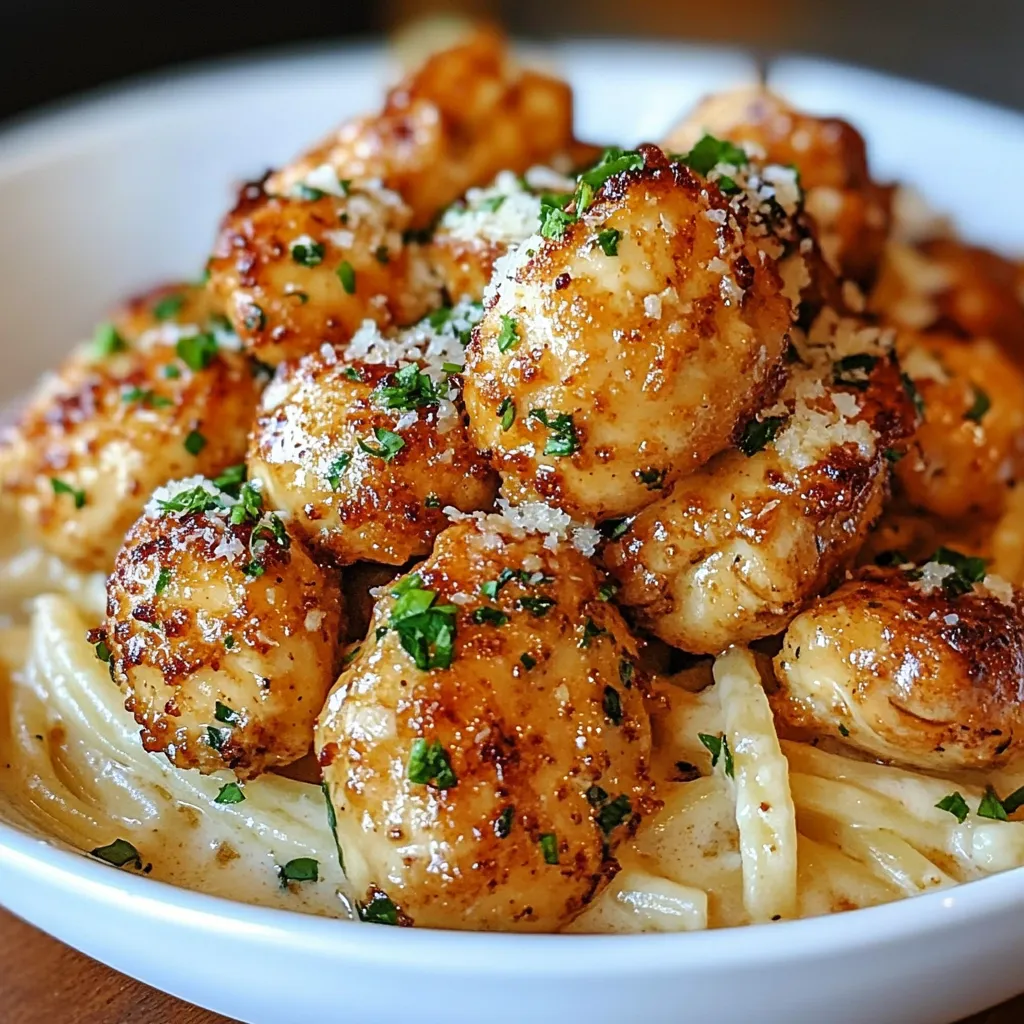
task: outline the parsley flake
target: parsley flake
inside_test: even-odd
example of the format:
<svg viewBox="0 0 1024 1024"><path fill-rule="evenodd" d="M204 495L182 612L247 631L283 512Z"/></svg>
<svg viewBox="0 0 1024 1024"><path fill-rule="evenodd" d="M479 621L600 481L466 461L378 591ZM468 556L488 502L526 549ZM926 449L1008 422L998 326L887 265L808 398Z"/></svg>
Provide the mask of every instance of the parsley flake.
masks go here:
<svg viewBox="0 0 1024 1024"><path fill-rule="evenodd" d="M289 860L284 866L277 865L277 870L282 888L287 888L289 883L313 882L319 882L319 864L315 859L304 857Z"/></svg>
<svg viewBox="0 0 1024 1024"><path fill-rule="evenodd" d="M621 238L621 232L613 228L600 231L597 236L597 241L600 247L606 256L613 257L618 255L618 244Z"/></svg>
<svg viewBox="0 0 1024 1024"><path fill-rule="evenodd" d="M602 705L605 715L613 725L619 726L623 719L623 712L620 695L614 687L610 686L605 686L603 694Z"/></svg>
<svg viewBox="0 0 1024 1024"><path fill-rule="evenodd" d="M762 420L754 419L747 423L737 443L737 447L747 456L751 457L765 448L770 442L774 440L785 421L785 417L767 417Z"/></svg>
<svg viewBox="0 0 1024 1024"><path fill-rule="evenodd" d="M361 450L373 456L381 459L386 463L391 462L406 445L404 440L398 434L381 427L375 427L373 432L377 442L361 439L356 442Z"/></svg>
<svg viewBox="0 0 1024 1024"><path fill-rule="evenodd" d="M131 866L138 870L142 870L142 859L137 849L129 842L120 838L107 845L91 850L90 855L107 863L119 868Z"/></svg>
<svg viewBox="0 0 1024 1024"><path fill-rule="evenodd" d="M437 739L428 743L424 738L418 738L413 742L407 764L406 774L409 781L415 784L432 784L440 789L451 789L457 785L457 779L451 765L450 756Z"/></svg>
<svg viewBox="0 0 1024 1024"><path fill-rule="evenodd" d="M705 134L689 152L680 156L680 162L705 177L719 163L738 167L745 166L748 162L748 157L743 149L726 140L721 140L709 134Z"/></svg>
<svg viewBox="0 0 1024 1024"><path fill-rule="evenodd" d="M551 415L545 409L530 409L529 418L537 420L549 430L550 435L545 444L542 454L560 457L572 456L579 448L578 438L572 414L561 413Z"/></svg>
<svg viewBox="0 0 1024 1024"><path fill-rule="evenodd" d="M379 890L375 890L370 900L365 903L357 903L357 908L360 920L369 923L388 925L397 925L399 916L398 908L386 894Z"/></svg>
<svg viewBox="0 0 1024 1024"><path fill-rule="evenodd" d="M557 838L554 833L544 833L539 836L539 843L544 861L550 865L557 865L559 861Z"/></svg>
<svg viewBox="0 0 1024 1024"><path fill-rule="evenodd" d="M202 371L209 366L218 353L218 344L215 337L209 333L200 333L189 337L180 339L175 346L176 353L188 367L194 371Z"/></svg>
<svg viewBox="0 0 1024 1024"><path fill-rule="evenodd" d="M59 496L63 494L71 495L75 509L80 509L86 504L86 494L84 490L74 488L64 481L58 478L50 478L51 486L55 495Z"/></svg>
<svg viewBox="0 0 1024 1024"><path fill-rule="evenodd" d="M336 457L331 463L326 472L326 478L332 490L337 490L340 485L341 477L344 471L351 463L352 457L351 453L343 452Z"/></svg>
<svg viewBox="0 0 1024 1024"><path fill-rule="evenodd" d="M170 583L172 577L172 573L170 569L166 567L161 567L159 571L154 590L156 595L160 595Z"/></svg>
<svg viewBox="0 0 1024 1024"><path fill-rule="evenodd" d="M556 603L554 599L544 596L523 596L516 601L519 608L529 611L534 618L542 618L546 616L548 612Z"/></svg>
<svg viewBox="0 0 1024 1024"><path fill-rule="evenodd" d="M964 418L972 421L979 424L991 407L991 401L987 393L975 385L972 385L973 395L973 401L970 407L964 414Z"/></svg>
<svg viewBox="0 0 1024 1024"><path fill-rule="evenodd" d="M509 620L509 616L499 609L488 606L484 606L474 610L471 616L471 621L476 624L490 624L499 627L506 624Z"/></svg>
<svg viewBox="0 0 1024 1024"><path fill-rule="evenodd" d="M511 832L514 820L514 815L515 809L513 804L505 807L494 823L493 828L496 838L501 839L506 839Z"/></svg>
<svg viewBox="0 0 1024 1024"><path fill-rule="evenodd" d="M960 792L956 791L942 798L935 806L939 810L945 811L955 816L958 822L962 824L966 819L969 813L969 808L964 798Z"/></svg>
<svg viewBox="0 0 1024 1024"><path fill-rule="evenodd" d="M236 804L245 801L245 796L241 786L236 782L229 782L222 787L213 801L217 804L228 805Z"/></svg>
<svg viewBox="0 0 1024 1024"><path fill-rule="evenodd" d="M700 733L698 738L712 756L712 768L716 767L720 759L722 759L725 773L729 778L734 778L734 761L727 740L724 735L718 736Z"/></svg>
<svg viewBox="0 0 1024 1024"><path fill-rule="evenodd" d="M391 375L375 389L374 394L379 405L383 408L408 411L438 404L440 399L437 388L432 379L415 364L408 364Z"/></svg>
<svg viewBox="0 0 1024 1024"><path fill-rule="evenodd" d="M453 661L456 626L456 607L451 604L438 606L436 592L423 588L422 579L417 572L403 580L392 592L397 599L390 615L389 627L397 632L402 647L413 659L417 667L423 671L448 668Z"/></svg>
<svg viewBox="0 0 1024 1024"><path fill-rule="evenodd" d="M325 250L324 244L309 240L302 239L293 243L290 250L293 261L298 264L305 267L315 267L323 261Z"/></svg>
<svg viewBox="0 0 1024 1024"><path fill-rule="evenodd" d="M497 340L498 350L503 353L517 346L520 340L518 328L518 321L514 318L506 314L502 314L500 318L501 322L501 328Z"/></svg>
<svg viewBox="0 0 1024 1024"><path fill-rule="evenodd" d="M172 294L162 298L155 303L152 308L152 315L160 322L172 319L179 313L185 301L184 295L180 294Z"/></svg>
<svg viewBox="0 0 1024 1024"><path fill-rule="evenodd" d="M982 799L977 812L978 816L994 820L1007 821L1008 817L1007 811L992 787L988 786Z"/></svg>
<svg viewBox="0 0 1024 1024"><path fill-rule="evenodd" d="M95 330L92 343L92 350L95 356L103 358L127 350L129 346L125 340L112 323L100 324Z"/></svg>
<svg viewBox="0 0 1024 1024"><path fill-rule="evenodd" d="M499 405L497 411L502 431L508 431L514 423L516 416L516 407L515 403L511 397L505 396Z"/></svg>
<svg viewBox="0 0 1024 1024"><path fill-rule="evenodd" d="M336 274L345 292L350 295L354 294L356 290L356 271L350 262L346 260L341 263L336 270Z"/></svg>
<svg viewBox="0 0 1024 1024"><path fill-rule="evenodd" d="M611 833L614 829L628 819L632 812L631 803L627 795L622 794L603 806L594 818L599 826L606 835Z"/></svg>
<svg viewBox="0 0 1024 1024"><path fill-rule="evenodd" d="M198 456L207 445L207 439L202 433L196 430L191 430L184 440L183 444L187 452L194 456Z"/></svg>

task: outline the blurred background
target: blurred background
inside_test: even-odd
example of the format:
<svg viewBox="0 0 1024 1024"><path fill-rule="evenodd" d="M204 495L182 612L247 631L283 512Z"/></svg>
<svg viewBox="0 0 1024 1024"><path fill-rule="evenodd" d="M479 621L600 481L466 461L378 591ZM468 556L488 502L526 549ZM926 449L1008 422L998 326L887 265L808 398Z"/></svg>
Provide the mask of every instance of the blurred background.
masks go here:
<svg viewBox="0 0 1024 1024"><path fill-rule="evenodd" d="M643 37L741 45L767 57L784 50L811 53L900 73L1024 109L1024 78L1020 53L1024 30L1024 0L807 0L537 0L473 0L446 4L421 0L352 3L309 0L291 3L166 0L0 0L0 118L7 118L46 101L135 74L189 61L293 44L372 36L396 30L414 18L437 12L480 15L503 23L514 33L539 40L568 36Z"/></svg>

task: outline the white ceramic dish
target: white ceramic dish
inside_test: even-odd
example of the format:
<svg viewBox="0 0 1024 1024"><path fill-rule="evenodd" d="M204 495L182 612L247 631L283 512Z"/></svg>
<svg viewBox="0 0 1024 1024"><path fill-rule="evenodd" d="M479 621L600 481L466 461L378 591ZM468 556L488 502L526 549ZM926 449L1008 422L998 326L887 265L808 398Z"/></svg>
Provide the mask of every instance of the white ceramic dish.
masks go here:
<svg viewBox="0 0 1024 1024"><path fill-rule="evenodd" d="M789 924L696 934L621 937L503 936L366 927L226 902L117 871L0 823L0 903L75 947L161 989L253 1024L299 1024L316 1021L490 1021L790 1022L937 1024L956 1020L1024 990L1018 959L1024 939L1024 870L883 907ZM191 274L200 266L233 181L285 159L342 116L376 104L385 66L380 50L348 48L228 65L161 79L66 107L24 123L0 138L0 216L7 256L0 284L5 363L0 402L21 393L119 296L160 279ZM801 59L776 63L772 81L799 104L848 116L868 135L878 173L909 178L934 202L955 211L967 235L1010 250L1022 248L1024 221L1005 200L1024 161L1024 118L970 100L878 75ZM555 48L550 55L577 87L582 135L626 141L654 137L702 93L753 77L754 66L739 53L661 46L580 43Z"/></svg>

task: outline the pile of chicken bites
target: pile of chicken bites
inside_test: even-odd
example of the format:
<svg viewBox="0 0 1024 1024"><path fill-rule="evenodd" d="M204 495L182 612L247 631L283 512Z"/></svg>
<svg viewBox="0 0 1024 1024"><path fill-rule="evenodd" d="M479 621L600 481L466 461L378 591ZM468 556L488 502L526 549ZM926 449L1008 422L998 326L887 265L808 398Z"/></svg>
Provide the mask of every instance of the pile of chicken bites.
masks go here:
<svg viewBox="0 0 1024 1024"><path fill-rule="evenodd" d="M760 87L707 99L658 145L601 149L573 139L571 91L563 82L513 66L501 40L484 32L433 58L390 93L381 113L351 121L291 165L245 187L224 221L203 283L166 287L128 304L43 387L8 437L0 463L4 494L27 534L77 569L110 572L106 620L90 635L141 727L145 748L202 773L231 768L243 782L316 749L352 894L365 921L459 928L556 931L574 918L617 872L616 849L659 811L662 782L651 770L651 674L748 642L775 656L770 698L784 736L833 740L852 753L928 770L995 769L1015 757L1024 677L1024 603L1012 583L989 572L1024 453L1024 315L1015 265L963 244L903 190L871 180L862 139L847 123L800 113Z"/></svg>

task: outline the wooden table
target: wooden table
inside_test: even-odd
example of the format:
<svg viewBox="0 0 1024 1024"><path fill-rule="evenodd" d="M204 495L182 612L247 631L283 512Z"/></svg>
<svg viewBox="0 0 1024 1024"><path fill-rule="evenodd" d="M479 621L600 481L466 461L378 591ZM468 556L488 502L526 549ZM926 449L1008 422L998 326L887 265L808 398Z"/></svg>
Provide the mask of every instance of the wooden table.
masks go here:
<svg viewBox="0 0 1024 1024"><path fill-rule="evenodd" d="M85 957L0 910L0 1005L3 1024L233 1024L229 1019L194 1007L130 979ZM1024 1001L1023 997L974 1018L963 1024L1019 1024L1024 1018Z"/></svg>

